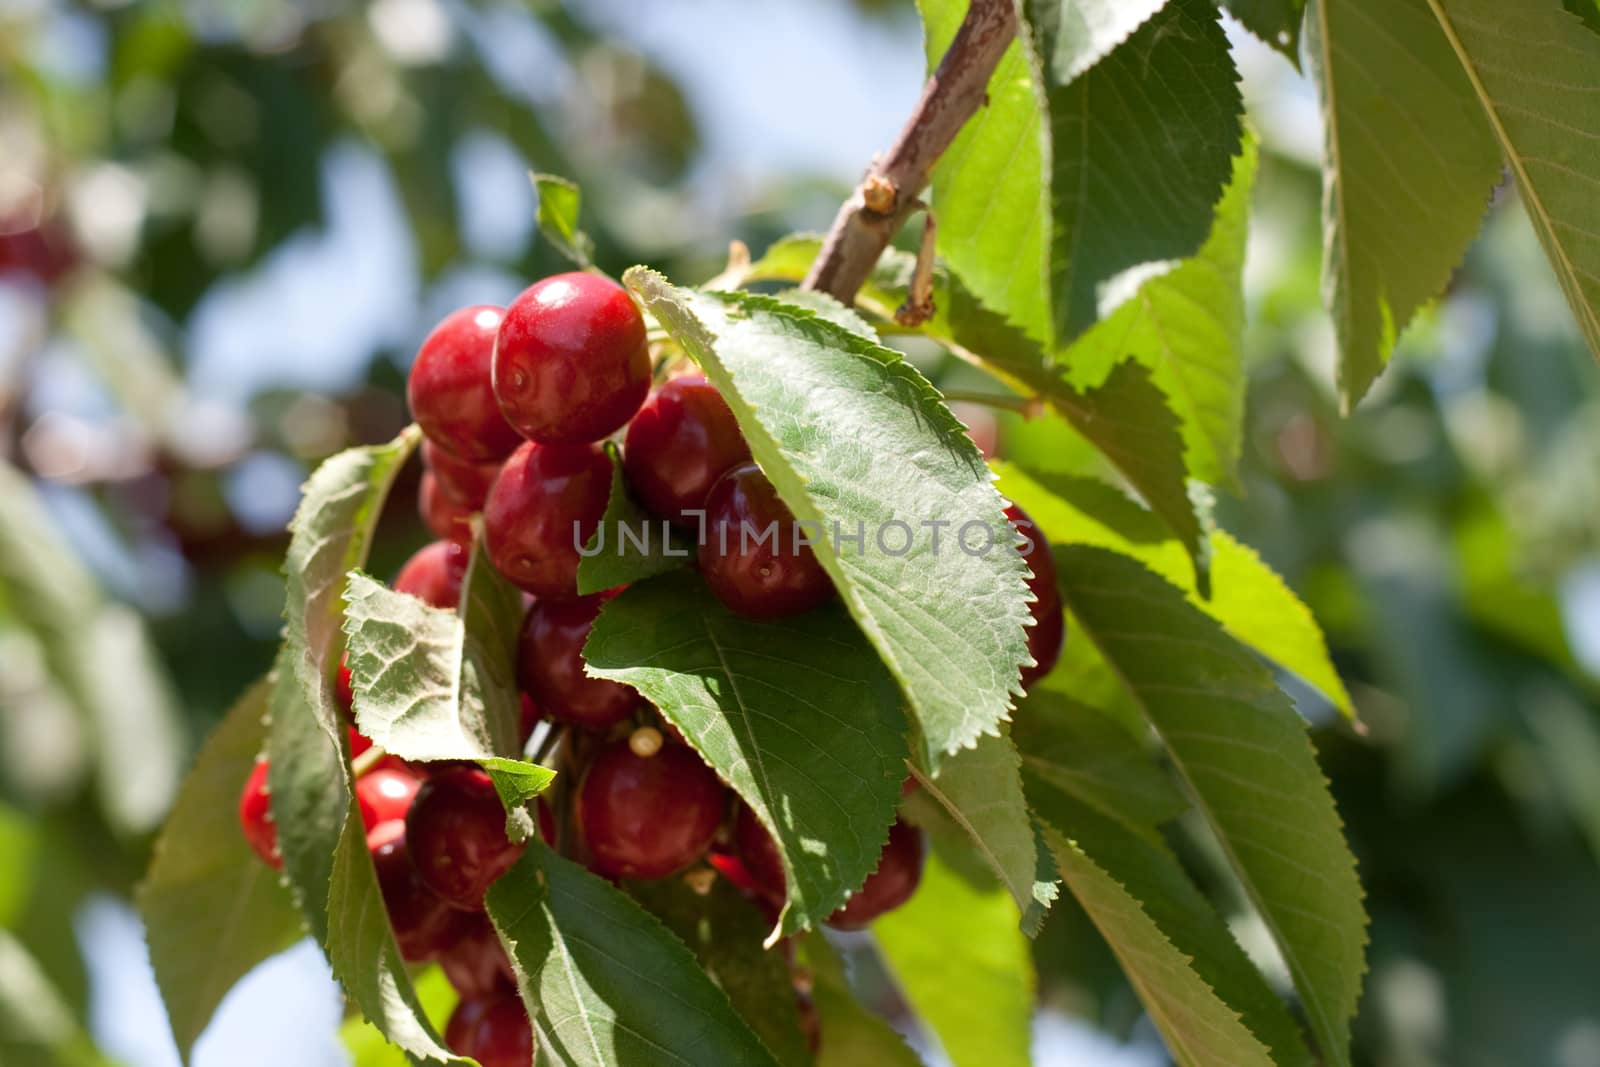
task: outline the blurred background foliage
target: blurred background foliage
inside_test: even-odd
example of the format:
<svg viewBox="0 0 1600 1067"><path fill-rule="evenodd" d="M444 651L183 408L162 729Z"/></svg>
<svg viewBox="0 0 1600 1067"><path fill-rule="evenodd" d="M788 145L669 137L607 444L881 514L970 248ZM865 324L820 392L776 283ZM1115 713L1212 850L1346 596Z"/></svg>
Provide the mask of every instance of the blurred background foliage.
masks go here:
<svg viewBox="0 0 1600 1067"><path fill-rule="evenodd" d="M919 33L910 0L603 2L192 0L143 3L0 0L0 1062L174 1062L150 996L125 900L189 753L229 701L268 666L279 624L283 530L306 471L343 445L386 439L404 423L404 367L428 326L454 305L508 299L528 280L564 266L534 235L530 168L577 179L603 266L648 262L690 283L715 273L735 236L758 251L784 232L822 227L873 150L887 143L921 84ZM1359 860L1374 922L1370 979L1357 1032L1361 1062L1380 1065L1600 1064L1600 719L1600 426L1595 376L1513 191L1504 190L1448 296L1405 336L1396 363L1357 412L1341 417L1332 388L1332 332L1319 300L1319 121L1313 96L1292 65L1232 28L1262 148L1247 266L1251 374L1242 495L1219 498L1216 517L1290 579L1323 623L1368 732L1359 737L1303 692ZM1065 904L1039 943L1042 1062L1161 1062L1158 1044L1095 931ZM1001 449L1042 469L1077 465L1060 425L1000 417ZM425 536L404 506L386 522L373 569L383 574ZM913 350L934 378L961 389L970 373ZM201 1046L201 1062L248 1063L247 1044Z"/></svg>

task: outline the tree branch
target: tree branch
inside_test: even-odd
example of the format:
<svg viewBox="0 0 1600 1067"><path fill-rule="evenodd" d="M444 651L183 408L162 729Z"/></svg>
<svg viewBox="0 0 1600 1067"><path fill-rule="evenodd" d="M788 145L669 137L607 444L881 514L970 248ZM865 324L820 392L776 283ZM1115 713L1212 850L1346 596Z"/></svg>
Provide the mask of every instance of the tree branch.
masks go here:
<svg viewBox="0 0 1600 1067"><path fill-rule="evenodd" d="M972 0L967 14L891 150L873 163L854 195L843 204L802 287L825 292L849 305L899 227L918 207L918 196L928 182L932 168L966 122L986 101L987 83L1017 30L1013 0Z"/></svg>

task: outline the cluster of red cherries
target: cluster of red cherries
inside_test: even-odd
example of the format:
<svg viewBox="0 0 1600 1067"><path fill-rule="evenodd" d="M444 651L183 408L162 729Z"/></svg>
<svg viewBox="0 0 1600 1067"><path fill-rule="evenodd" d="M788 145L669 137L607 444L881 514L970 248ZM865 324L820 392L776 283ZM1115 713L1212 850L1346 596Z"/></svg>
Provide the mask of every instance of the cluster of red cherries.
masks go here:
<svg viewBox="0 0 1600 1067"><path fill-rule="evenodd" d="M457 607L476 515L481 514L486 554L498 572L530 596L517 653L524 743L542 720L570 728L561 768L576 785L565 820L540 800L540 836L609 879L659 879L706 862L774 915L786 897L786 879L777 845L751 809L739 802L681 735L629 686L585 675L581 651L603 603L620 590L577 595L579 552L603 519L612 487L612 463L601 442L623 430L623 470L630 493L653 515L701 534L696 564L715 595L740 615L766 619L810 610L833 596L832 584L752 456L726 400L699 374L672 375L654 389L645 321L625 290L597 274L567 273L536 282L507 307L469 306L446 317L423 343L409 376L407 400L424 436L419 511L436 538L405 563L392 586L440 609ZM469 763L408 764L373 748L350 724L358 803L396 939L407 961L437 961L462 996L444 1035L451 1048L489 1067L529 1064L534 1039L505 954L484 911L484 892L522 853L506 835L504 811L487 773ZM909 898L920 879L924 842L916 828L897 820L873 875L827 922L838 929L860 929ZM1036 604L1025 685L1047 672L1059 655L1064 628L1048 545L1023 538ZM267 763L260 761L246 785L239 810L246 837L264 860L280 865L267 790ZM347 715L352 705L349 671L341 665L337 692ZM751 541L738 533L777 522L780 537ZM1008 514L1022 530L1028 518L1014 507Z"/></svg>

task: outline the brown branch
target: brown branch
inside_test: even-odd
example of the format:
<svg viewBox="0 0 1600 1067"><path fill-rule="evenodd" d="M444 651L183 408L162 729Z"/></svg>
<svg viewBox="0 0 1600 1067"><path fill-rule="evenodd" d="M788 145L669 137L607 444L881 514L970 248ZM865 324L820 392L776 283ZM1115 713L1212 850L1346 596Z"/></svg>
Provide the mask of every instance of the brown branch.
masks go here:
<svg viewBox="0 0 1600 1067"><path fill-rule="evenodd" d="M899 228L914 211L933 167L969 118L985 103L988 81L1017 30L1013 0L971 0L968 13L936 70L929 79L916 106L889 152L874 162L856 192L843 205L802 286L830 294L848 305Z"/></svg>

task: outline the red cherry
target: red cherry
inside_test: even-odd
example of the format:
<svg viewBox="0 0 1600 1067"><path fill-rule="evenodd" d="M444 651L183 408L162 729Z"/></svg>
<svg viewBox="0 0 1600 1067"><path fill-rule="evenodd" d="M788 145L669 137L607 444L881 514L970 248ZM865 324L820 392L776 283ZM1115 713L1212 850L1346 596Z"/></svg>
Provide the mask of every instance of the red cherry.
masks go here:
<svg viewBox="0 0 1600 1067"><path fill-rule="evenodd" d="M786 878L780 853L775 840L749 806L741 804L735 821L734 832L734 847L746 873L757 891L780 904L786 897Z"/></svg>
<svg viewBox="0 0 1600 1067"><path fill-rule="evenodd" d="M418 512L426 527L436 538L455 542L465 547L470 546L473 537L471 519L475 509L444 491L436 475L425 471L420 481L418 493Z"/></svg>
<svg viewBox="0 0 1600 1067"><path fill-rule="evenodd" d="M536 727L545 717L535 701L525 692L521 692L520 697L519 738L521 744L525 745Z"/></svg>
<svg viewBox="0 0 1600 1067"><path fill-rule="evenodd" d="M455 941L439 953L438 960L447 977L463 999L483 998L514 990L515 979L511 963L495 929L486 915L463 915L461 927Z"/></svg>
<svg viewBox="0 0 1600 1067"><path fill-rule="evenodd" d="M1020 506L1013 504L1005 508L1005 515L1019 536L1018 549L1033 575L1025 581L1036 600L1043 603L1053 599L1058 601L1057 571L1051 548L1043 532Z"/></svg>
<svg viewBox="0 0 1600 1067"><path fill-rule="evenodd" d="M445 1038L449 1047L458 1054L475 1058L482 1067L527 1067L532 1062L535 1044L531 1024L520 998L514 993L503 993L489 998L463 1000L456 1008L447 1024Z"/></svg>
<svg viewBox="0 0 1600 1067"><path fill-rule="evenodd" d="M641 757L623 740L604 746L594 758L579 789L575 810L578 829L590 852L594 869L607 877L660 878L681 869L706 853L721 823L727 802L723 785L692 749L665 745L650 757Z"/></svg>
<svg viewBox="0 0 1600 1067"><path fill-rule="evenodd" d="M598 441L622 427L639 408L648 391L651 372L644 320L626 291L608 279L576 271L546 278L529 287L508 306L496 340L493 363L494 391L506 420L528 439L545 444L578 444Z"/></svg>
<svg viewBox="0 0 1600 1067"><path fill-rule="evenodd" d="M421 454L424 467L436 477L439 487L452 498L466 505L473 511L480 509L500 468L499 461L478 463L462 459L426 438L421 445Z"/></svg>
<svg viewBox="0 0 1600 1067"><path fill-rule="evenodd" d="M430 776L416 795L407 818L407 831L412 843L413 859L424 882L436 893L458 907L471 911L482 911L484 893L493 882L517 861L523 846L511 843L505 832L506 815L489 776L473 766L455 766Z"/></svg>
<svg viewBox="0 0 1600 1067"><path fill-rule="evenodd" d="M761 618L798 614L818 606L832 597L833 587L810 547L800 543L792 514L779 498L773 486L754 464L732 468L715 484L707 498L705 536L698 553L699 566L714 594L734 612L748 617ZM775 523L777 536L768 536ZM820 537L820 531L809 531L812 537Z"/></svg>
<svg viewBox="0 0 1600 1067"><path fill-rule="evenodd" d="M880 916L898 907L911 897L920 880L924 858L924 842L919 830L898 819L891 827L888 840L880 857L878 866L846 904L827 919L828 925L844 930L862 929Z"/></svg>
<svg viewBox="0 0 1600 1067"><path fill-rule="evenodd" d="M410 853L405 821L391 820L378 824L368 832L367 841L390 922L403 958L415 962L432 958L457 939L463 915L431 891L421 880Z"/></svg>
<svg viewBox="0 0 1600 1067"><path fill-rule="evenodd" d="M381 823L396 820L403 820L421 784L421 777L409 771L386 767L372 769L357 779L355 789L364 824L369 831Z"/></svg>
<svg viewBox="0 0 1600 1067"><path fill-rule="evenodd" d="M628 425L624 455L628 482L643 504L654 513L678 521L691 521L686 512L702 509L713 484L730 469L750 461L750 449L729 406L719 392L702 375L686 375L669 380L652 394Z"/></svg>
<svg viewBox="0 0 1600 1067"><path fill-rule="evenodd" d="M475 462L497 460L509 454L519 443L517 435L501 413L491 383L494 342L504 314L501 309L483 304L457 310L440 322L424 342L409 373L407 395L411 412L427 437L464 460Z"/></svg>
<svg viewBox="0 0 1600 1067"><path fill-rule="evenodd" d="M733 854L713 851L707 857L708 863L735 887L742 892L752 894L760 892L761 888L750 875L740 858Z"/></svg>
<svg viewBox="0 0 1600 1067"><path fill-rule="evenodd" d="M1028 652L1036 662L1034 666L1022 668L1021 685L1025 691L1031 688L1035 682L1049 674L1059 660L1064 645L1065 631L1064 613L1058 595L1052 592L1047 601L1042 601L1031 606L1035 623L1027 631Z"/></svg>
<svg viewBox="0 0 1600 1067"><path fill-rule="evenodd" d="M606 596L602 594L570 600L539 600L527 614L518 645L519 683L551 718L594 730L603 730L628 718L641 702L636 690L616 682L586 676L581 651Z"/></svg>
<svg viewBox="0 0 1600 1067"><path fill-rule="evenodd" d="M359 731L356 727L350 726L348 730L352 761L371 749L373 742Z"/></svg>
<svg viewBox="0 0 1600 1067"><path fill-rule="evenodd" d="M337 701L346 718L353 721L353 698L352 678L348 663L348 652L341 656L340 664L337 671L335 688Z"/></svg>
<svg viewBox="0 0 1600 1067"><path fill-rule="evenodd" d="M282 869L282 858L277 849L276 828L271 813L268 780L269 765L267 760L259 759L255 764L244 786L239 803L239 818L244 837L258 856L274 868Z"/></svg>
<svg viewBox="0 0 1600 1067"><path fill-rule="evenodd" d="M468 552L459 544L445 539L427 544L410 557L394 580L393 587L396 591L413 595L436 608L454 610L458 605L461 588L468 562Z"/></svg>
<svg viewBox="0 0 1600 1067"><path fill-rule="evenodd" d="M484 506L485 546L493 564L508 580L536 596L557 598L576 596L579 550L593 535L607 506L612 476L611 460L596 445L552 446L527 443L508 458Z"/></svg>

